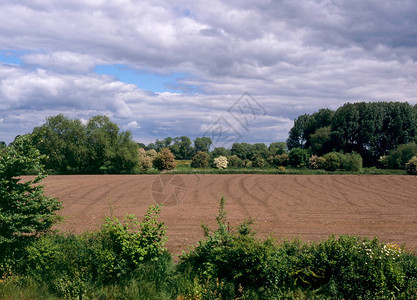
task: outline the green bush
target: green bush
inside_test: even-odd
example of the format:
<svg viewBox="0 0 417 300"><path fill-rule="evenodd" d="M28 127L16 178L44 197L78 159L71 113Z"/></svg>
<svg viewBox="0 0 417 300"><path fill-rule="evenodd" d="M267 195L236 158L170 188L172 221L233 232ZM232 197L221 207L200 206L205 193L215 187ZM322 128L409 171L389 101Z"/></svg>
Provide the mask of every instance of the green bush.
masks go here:
<svg viewBox="0 0 417 300"><path fill-rule="evenodd" d="M159 206L150 206L142 221L138 222L134 215L128 215L122 222L115 218L107 218L100 231L78 235L63 235L55 234L45 235L26 248L27 256L21 268L29 277L38 282L47 284L50 290L60 296L68 298L75 297L83 297L93 285L105 285L125 282L134 276L139 277L136 272L145 264L147 269L158 266L168 268L170 263L170 256L164 247L166 241L164 224L157 221L160 210ZM161 271L161 276L165 274Z"/></svg>
<svg viewBox="0 0 417 300"><path fill-rule="evenodd" d="M236 155L232 155L227 158L228 160L229 167L234 168L242 168L244 165L243 161Z"/></svg>
<svg viewBox="0 0 417 300"><path fill-rule="evenodd" d="M207 167L209 163L209 156L207 153L207 152L200 151L192 158L191 167L196 168L207 168Z"/></svg>
<svg viewBox="0 0 417 300"><path fill-rule="evenodd" d="M333 171L338 170L341 164L341 156L339 153L333 152L332 152L325 154L323 157L325 160L323 164L324 169L328 171Z"/></svg>
<svg viewBox="0 0 417 300"><path fill-rule="evenodd" d="M291 150L289 154L289 164L294 167L299 167L306 166L308 163L309 158L309 154L307 150L299 148L295 148Z"/></svg>
<svg viewBox="0 0 417 300"><path fill-rule="evenodd" d="M397 297L403 298L407 293L408 289L417 287L415 283L415 275L407 274L402 259L407 260L403 251L398 245L381 243L375 238L371 240L353 236L342 236L338 239L332 237L324 241L304 248L296 254L297 258L292 268L292 272L297 285L305 290L320 290L321 294L332 298L359 299L373 297L388 299L393 299ZM417 272L417 263L412 262L411 272Z"/></svg>
<svg viewBox="0 0 417 300"><path fill-rule="evenodd" d="M288 165L289 163L289 155L286 153L282 153L284 154L275 155L272 160L272 165L276 166L274 167L284 166L284 167Z"/></svg>
<svg viewBox="0 0 417 300"><path fill-rule="evenodd" d="M61 218L55 214L61 208L61 204L57 199L44 195L43 187L40 183L46 176L42 175L43 167L40 162L41 158L39 151L31 146L29 136L22 136L15 139L13 144L0 153L0 274L1 274L14 266L16 260L22 255L22 250L25 244L38 235L43 233L50 229ZM23 180L19 177L25 174L29 171L38 175L32 180Z"/></svg>
<svg viewBox="0 0 417 300"><path fill-rule="evenodd" d="M359 153L353 152L345 154L339 153L340 161L341 161L340 168L344 170L350 171L354 171L356 172L361 170L363 166L363 162L362 158Z"/></svg>
<svg viewBox="0 0 417 300"><path fill-rule="evenodd" d="M262 157L258 155L256 155L252 163L252 166L258 168L263 168L268 166L268 164L266 160Z"/></svg>
<svg viewBox="0 0 417 300"><path fill-rule="evenodd" d="M386 158L382 162L384 163L387 168L394 169L404 169L406 164L412 157L417 155L417 144L413 142L409 143L400 145L395 149L390 151L389 152Z"/></svg>
<svg viewBox="0 0 417 300"><path fill-rule="evenodd" d="M185 253L180 257L181 261L178 267L181 272L188 270L190 277L196 276L198 280L199 284L216 283L232 283L235 295L239 295L239 288L260 289L266 289L274 287L276 277L275 270L277 266L273 257L277 247L270 239L263 241L258 240L251 228L252 221L247 221L236 228L230 228L227 222L226 213L224 209L224 198L221 199L219 213L216 219L218 228L213 231L203 225L205 237L197 246L188 253Z"/></svg>
<svg viewBox="0 0 417 300"><path fill-rule="evenodd" d="M163 148L155 157L153 161L153 164L155 168L161 171L164 170L173 170L176 166L175 156L172 153L168 148Z"/></svg>
<svg viewBox="0 0 417 300"><path fill-rule="evenodd" d="M408 174L413 175L417 175L417 156L414 156L407 162L406 166L406 170Z"/></svg>

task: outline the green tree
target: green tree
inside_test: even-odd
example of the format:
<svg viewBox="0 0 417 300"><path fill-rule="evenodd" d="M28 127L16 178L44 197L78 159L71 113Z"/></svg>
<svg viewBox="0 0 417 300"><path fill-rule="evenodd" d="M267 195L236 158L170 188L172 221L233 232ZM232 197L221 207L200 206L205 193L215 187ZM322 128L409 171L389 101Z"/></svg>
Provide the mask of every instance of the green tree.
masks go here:
<svg viewBox="0 0 417 300"><path fill-rule="evenodd" d="M248 161L251 157L252 153L251 154L252 147L250 144L246 143L235 143L232 145L231 152L232 156L235 155L240 158L243 162L245 167L246 167Z"/></svg>
<svg viewBox="0 0 417 300"><path fill-rule="evenodd" d="M213 149L214 150L210 152L211 157L214 158L221 156L225 156L226 157L230 155L230 150L227 149L223 147L217 147Z"/></svg>
<svg viewBox="0 0 417 300"><path fill-rule="evenodd" d="M59 115L46 118L46 123L39 127L35 127L32 133L32 144L39 150L41 154L46 155L44 162L46 169L55 171L61 173L75 173L84 171L87 167L88 163L88 150L86 142L87 137L82 123L78 120L72 120L61 114Z"/></svg>
<svg viewBox="0 0 417 300"><path fill-rule="evenodd" d="M185 136L180 136L182 137L177 137L173 139L174 144L169 147L169 148L175 156L178 159L182 160L191 159L194 151L193 147L191 145L192 143L189 137Z"/></svg>
<svg viewBox="0 0 417 300"><path fill-rule="evenodd" d="M197 153L201 151L204 152L209 153L210 148L212 143L212 141L210 137L201 137L203 138L197 137L194 142L195 148L195 153Z"/></svg>
<svg viewBox="0 0 417 300"><path fill-rule="evenodd" d="M102 115L91 117L86 126L87 136L87 141L89 152L89 161L87 169L88 173L101 173L103 168L111 169L110 159L115 155L115 146L117 145L119 129L116 123L111 122L109 117Z"/></svg>
<svg viewBox="0 0 417 300"><path fill-rule="evenodd" d="M287 152L287 144L284 142L274 142L270 144L268 148L269 152L269 155L273 156L278 155L279 155L283 154Z"/></svg>
<svg viewBox="0 0 417 300"><path fill-rule="evenodd" d="M208 166L209 162L209 155L206 153L208 152L200 151L192 158L191 167L196 168L205 168Z"/></svg>
<svg viewBox="0 0 417 300"><path fill-rule="evenodd" d="M138 147L136 143L132 139L131 133L129 131L125 132L121 132L118 136L116 144L114 146L114 150L113 154L110 159L110 172L115 173L132 173L139 164L139 158L137 155Z"/></svg>
<svg viewBox="0 0 417 300"><path fill-rule="evenodd" d="M60 218L54 213L61 208L61 204L57 199L45 196L41 182L45 177L42 173L41 156L38 150L31 145L30 136L21 136L16 139L12 146L8 147L5 152L0 152L0 249L5 250L11 245L15 245L36 235L49 229ZM38 174L33 180L22 179L20 176L25 174L29 171Z"/></svg>
<svg viewBox="0 0 417 300"><path fill-rule="evenodd" d="M291 129L289 133L289 136L286 142L289 150L293 149L294 148L304 148L305 144L307 140L306 131L306 127L308 122L311 117L309 114L300 115L300 116L294 120L294 125Z"/></svg>
<svg viewBox="0 0 417 300"><path fill-rule="evenodd" d="M252 161L254 160L258 157L265 159L268 157L269 153L268 147L263 143L256 143L252 145L251 146L250 154L250 158Z"/></svg>
<svg viewBox="0 0 417 300"><path fill-rule="evenodd" d="M289 154L289 164L294 167L300 167L305 166L308 164L309 160L309 155L307 151L307 150L299 148L295 148L291 150Z"/></svg>
<svg viewBox="0 0 417 300"><path fill-rule="evenodd" d="M417 144L413 142L409 143L400 145L396 148L390 151L385 159L386 161L386 167L393 169L403 169L408 161L414 156L417 155Z"/></svg>
<svg viewBox="0 0 417 300"><path fill-rule="evenodd" d="M312 153L319 155L323 155L324 154L332 151L333 149L333 133L331 129L331 126L325 126L327 127L322 127L318 129L312 134L310 136L310 145Z"/></svg>

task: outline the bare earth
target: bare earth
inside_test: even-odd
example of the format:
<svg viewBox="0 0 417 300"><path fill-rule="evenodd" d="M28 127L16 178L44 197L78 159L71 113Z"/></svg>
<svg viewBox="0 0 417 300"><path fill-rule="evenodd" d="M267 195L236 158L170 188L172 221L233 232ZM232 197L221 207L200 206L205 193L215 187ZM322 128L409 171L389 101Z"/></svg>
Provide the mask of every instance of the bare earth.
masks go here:
<svg viewBox="0 0 417 300"><path fill-rule="evenodd" d="M417 252L417 176L299 175L97 175L76 176L49 176L44 181L46 194L60 199L63 203L62 215L66 217L65 224L59 225L60 229L78 233L87 230L97 229L103 217L110 215L110 207L113 207L113 215L120 217L127 213L132 213L141 218L149 205L158 202L164 202L160 219L167 225L168 249L178 254L202 238L201 223L214 226L219 203L220 196L224 194L230 224L235 225L247 218L252 217L256 219L256 228L261 236L273 235L279 239L284 238L300 237L305 241L315 241L324 239L333 233L337 235L350 234L372 237L377 235L383 242L405 243L408 250Z"/></svg>

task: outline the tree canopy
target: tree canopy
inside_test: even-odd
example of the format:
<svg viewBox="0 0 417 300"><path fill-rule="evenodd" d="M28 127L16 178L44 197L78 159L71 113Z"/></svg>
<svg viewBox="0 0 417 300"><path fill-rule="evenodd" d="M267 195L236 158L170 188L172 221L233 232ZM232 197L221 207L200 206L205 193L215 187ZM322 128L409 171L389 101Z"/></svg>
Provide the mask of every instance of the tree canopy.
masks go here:
<svg viewBox="0 0 417 300"><path fill-rule="evenodd" d="M47 157L44 161L46 169L61 173L131 173L138 164L137 145L133 140L130 132L120 132L119 127L106 116L97 116L93 117L85 124L76 119L73 120L61 114L60 115L49 117L43 125L35 128L32 133L32 145Z"/></svg>

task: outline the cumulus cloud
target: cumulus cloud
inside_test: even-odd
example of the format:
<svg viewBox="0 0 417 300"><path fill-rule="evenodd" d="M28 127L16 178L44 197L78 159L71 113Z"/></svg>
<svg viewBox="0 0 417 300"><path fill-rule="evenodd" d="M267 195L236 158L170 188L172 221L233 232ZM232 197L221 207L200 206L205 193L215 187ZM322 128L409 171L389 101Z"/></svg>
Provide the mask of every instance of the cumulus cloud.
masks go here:
<svg viewBox="0 0 417 300"><path fill-rule="evenodd" d="M180 135L200 136L203 128L207 128L221 116L227 116L227 110L245 91L249 91L268 112L249 132L245 131L243 139L250 142L285 140L294 118L300 114L313 112L322 107L336 108L347 101L390 100L417 102L417 4L411 0L398 1L318 0L269 1L265 0L223 1L188 1L180 0L175 2L164 0L135 2L131 0L105 1L44 1L12 0L0 4L0 40L0 50L22 52L20 65L0 64L0 138L9 142L18 134L26 133L50 115L62 112L74 117L87 119L94 114L107 114L122 127L131 130L135 139L148 141L157 138ZM187 74L170 85L184 93L155 93L121 81L113 76L94 73L96 65L125 65L134 70L163 74L180 73Z"/></svg>

